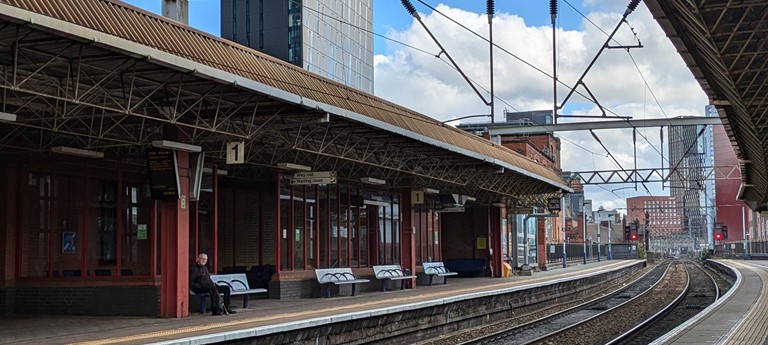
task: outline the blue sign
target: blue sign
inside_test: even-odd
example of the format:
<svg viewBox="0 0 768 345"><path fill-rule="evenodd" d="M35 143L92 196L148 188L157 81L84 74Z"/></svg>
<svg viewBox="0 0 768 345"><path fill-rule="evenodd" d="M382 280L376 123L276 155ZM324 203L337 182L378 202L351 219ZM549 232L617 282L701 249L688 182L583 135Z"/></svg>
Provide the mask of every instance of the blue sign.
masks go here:
<svg viewBox="0 0 768 345"><path fill-rule="evenodd" d="M67 254L72 254L76 252L76 232L62 232L62 253Z"/></svg>

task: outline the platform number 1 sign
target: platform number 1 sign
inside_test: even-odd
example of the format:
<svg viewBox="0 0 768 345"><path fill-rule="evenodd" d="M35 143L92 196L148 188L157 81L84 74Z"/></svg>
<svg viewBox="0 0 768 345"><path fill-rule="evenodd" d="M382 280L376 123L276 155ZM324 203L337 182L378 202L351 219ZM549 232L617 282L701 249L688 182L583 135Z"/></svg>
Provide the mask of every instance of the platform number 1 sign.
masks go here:
<svg viewBox="0 0 768 345"><path fill-rule="evenodd" d="M245 148L244 142L240 142L231 142L226 144L226 151L227 149L226 158L226 164L245 164Z"/></svg>

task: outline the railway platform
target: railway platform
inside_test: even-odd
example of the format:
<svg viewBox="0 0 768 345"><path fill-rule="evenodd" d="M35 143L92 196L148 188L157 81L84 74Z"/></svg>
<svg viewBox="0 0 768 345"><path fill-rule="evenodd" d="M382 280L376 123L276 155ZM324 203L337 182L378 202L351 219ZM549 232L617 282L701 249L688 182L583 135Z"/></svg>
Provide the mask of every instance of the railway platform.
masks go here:
<svg viewBox="0 0 768 345"><path fill-rule="evenodd" d="M765 344L768 339L768 291L765 287L765 282L768 282L768 261L717 260L722 264L737 270L737 280L734 286L715 303L693 318L657 340L652 344L674 344L678 345L691 344Z"/></svg>
<svg viewBox="0 0 768 345"><path fill-rule="evenodd" d="M567 281L587 278L603 272L625 268L637 264L639 260L613 260L576 265L537 272L530 276L514 276L507 278L454 278L444 285L422 286L412 289L364 293L353 296L326 298L287 300L277 300L263 299L253 300L247 309L239 308L236 315L217 316L194 314L190 318L174 319L127 317L99 317L47 315L14 315L0 318L0 343L9 344L201 344L248 338L291 330L307 328L322 324L338 322L450 303L459 300L469 300L512 291L531 289ZM235 298L232 305L237 306L239 301Z"/></svg>

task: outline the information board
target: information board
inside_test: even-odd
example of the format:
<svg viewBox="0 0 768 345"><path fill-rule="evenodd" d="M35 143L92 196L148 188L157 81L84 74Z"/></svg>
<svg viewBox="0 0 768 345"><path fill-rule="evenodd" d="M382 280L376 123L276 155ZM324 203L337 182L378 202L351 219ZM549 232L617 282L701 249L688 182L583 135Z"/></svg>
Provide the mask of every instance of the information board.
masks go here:
<svg viewBox="0 0 768 345"><path fill-rule="evenodd" d="M305 185L328 184L333 184L337 183L337 175L336 171L319 171L317 172L298 172L293 175L290 181L291 185Z"/></svg>
<svg viewBox="0 0 768 345"><path fill-rule="evenodd" d="M161 200L171 200L178 199L179 195L179 187L178 168L176 158L175 151L171 150L156 148L151 148L146 151L146 156L147 166L150 183L151 198Z"/></svg>

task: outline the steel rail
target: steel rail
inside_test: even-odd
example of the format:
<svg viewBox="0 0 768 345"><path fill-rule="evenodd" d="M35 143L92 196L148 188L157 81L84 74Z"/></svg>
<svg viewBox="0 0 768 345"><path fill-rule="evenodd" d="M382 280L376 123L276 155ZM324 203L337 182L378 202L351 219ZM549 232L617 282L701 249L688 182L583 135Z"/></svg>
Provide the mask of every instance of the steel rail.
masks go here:
<svg viewBox="0 0 768 345"><path fill-rule="evenodd" d="M649 271L626 286L605 296L599 297L566 309L562 311L512 328L506 329L464 342L457 345L470 345L491 344L495 341L500 340L523 329L529 329L539 324L544 324L552 320L585 308L591 305L613 298L629 288L631 286L638 283L653 272ZM656 282L643 292L621 304L622 305L643 295L652 289L661 282L672 263L668 262L665 271ZM557 332L525 342L526 344L538 341L550 336L567 330L579 324L574 324ZM601 313L589 318L585 321L589 320L613 309L613 307Z"/></svg>

